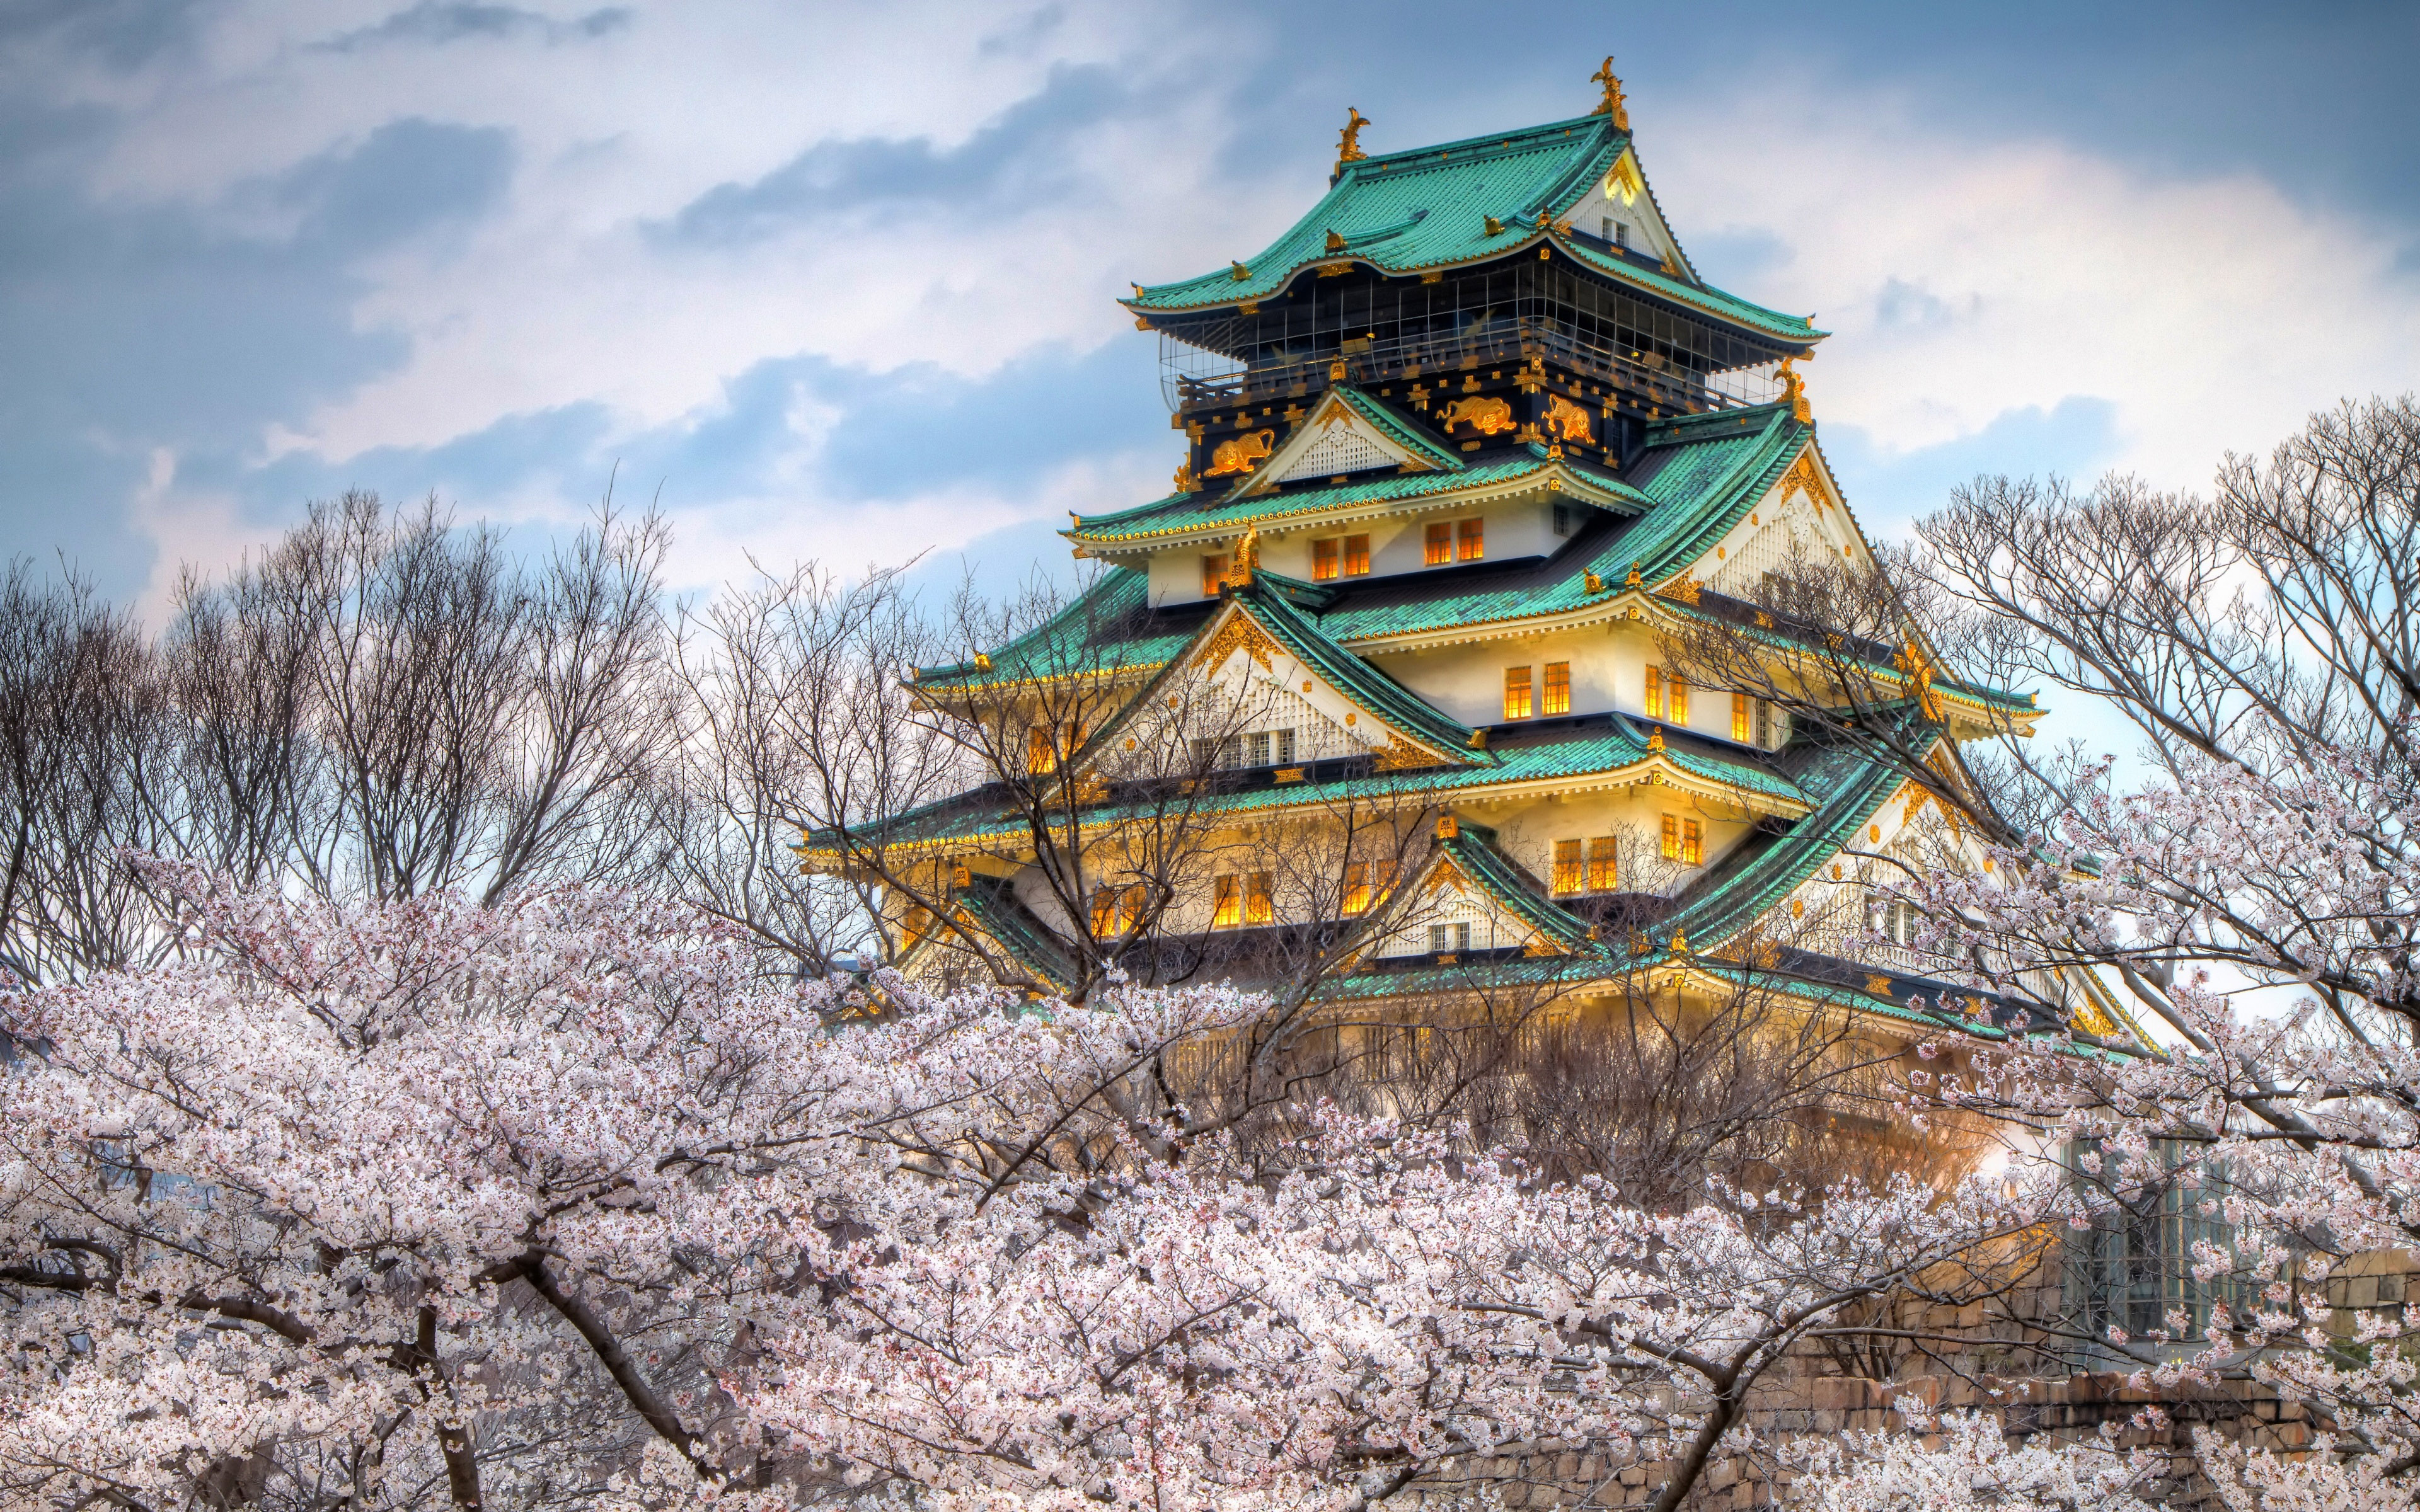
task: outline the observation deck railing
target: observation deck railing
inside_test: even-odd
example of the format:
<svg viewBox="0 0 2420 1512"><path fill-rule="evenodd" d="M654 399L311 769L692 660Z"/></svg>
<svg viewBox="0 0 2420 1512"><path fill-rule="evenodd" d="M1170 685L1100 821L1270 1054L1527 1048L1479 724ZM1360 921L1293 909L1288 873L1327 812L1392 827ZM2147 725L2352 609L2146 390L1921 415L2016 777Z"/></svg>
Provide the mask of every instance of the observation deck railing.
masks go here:
<svg viewBox="0 0 2420 1512"><path fill-rule="evenodd" d="M1357 385L1464 373L1492 364L1519 365L1536 357L1626 392L1641 406L1670 413L1691 413L1768 403L1779 386L1763 368L1705 373L1651 353L1636 356L1582 333L1562 321L1515 317L1456 332L1378 339L1348 338L1332 349L1317 349L1297 358L1258 363L1225 373L1171 373L1173 404L1183 409L1261 403L1306 395L1326 386L1334 362L1343 361L1346 381Z"/></svg>

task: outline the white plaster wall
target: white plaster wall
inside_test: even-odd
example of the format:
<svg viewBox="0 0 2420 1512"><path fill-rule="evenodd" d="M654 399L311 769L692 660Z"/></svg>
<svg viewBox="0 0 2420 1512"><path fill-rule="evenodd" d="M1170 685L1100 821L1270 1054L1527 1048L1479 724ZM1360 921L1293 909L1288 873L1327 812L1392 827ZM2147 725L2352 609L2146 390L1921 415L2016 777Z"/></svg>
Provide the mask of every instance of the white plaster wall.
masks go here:
<svg viewBox="0 0 2420 1512"><path fill-rule="evenodd" d="M1553 842L1611 835L1618 839L1621 890L1670 893L1687 886L1748 835L1754 818L1737 806L1700 798L1674 788L1643 783L1622 789L1467 807L1468 817L1496 828L1501 847L1545 886L1551 887ZM1704 861L1694 867L1661 859L1661 819L1666 813L1700 822Z"/></svg>
<svg viewBox="0 0 2420 1512"><path fill-rule="evenodd" d="M1617 621L1606 625L1378 656L1374 662L1435 706L1467 725L1503 724L1504 671L1525 665L1532 668L1532 708L1543 707L1544 665L1558 660L1572 663L1572 716L1618 711L1645 717L1645 668L1661 658L1655 633L1641 622ZM1728 741L1730 728L1729 692L1694 688L1688 721L1660 721Z"/></svg>
<svg viewBox="0 0 2420 1512"><path fill-rule="evenodd" d="M1484 561L1499 561L1551 554L1567 539L1553 534L1551 501L1524 499L1471 507L1447 508L1341 524L1263 526L1260 534L1260 561L1267 570L1308 580L1312 577L1312 540L1365 533L1371 535L1372 560L1370 579L1342 579L1348 583L1425 569L1425 530L1428 523L1477 517L1485 520ZM1155 552L1148 558L1149 592L1154 603L1179 603L1202 600L1202 557L1232 553L1240 534L1216 542ZM1119 557L1125 564L1141 565L1137 557Z"/></svg>

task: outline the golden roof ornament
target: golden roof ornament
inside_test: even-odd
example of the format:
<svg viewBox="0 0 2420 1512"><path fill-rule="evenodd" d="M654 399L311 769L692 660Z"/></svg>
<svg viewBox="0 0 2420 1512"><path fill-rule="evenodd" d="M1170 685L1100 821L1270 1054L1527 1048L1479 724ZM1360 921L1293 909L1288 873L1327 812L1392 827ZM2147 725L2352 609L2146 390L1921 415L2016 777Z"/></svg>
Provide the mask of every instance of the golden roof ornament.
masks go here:
<svg viewBox="0 0 2420 1512"><path fill-rule="evenodd" d="M1604 100L1590 114L1610 116L1616 129L1626 132L1631 129L1621 79L1613 72L1613 56L1607 55L1599 70L1590 77L1592 81L1600 84L1604 90Z"/></svg>
<svg viewBox="0 0 2420 1512"><path fill-rule="evenodd" d="M1237 545L1231 564L1219 580L1222 586L1243 586L1249 583L1258 565L1258 544L1257 526L1249 528Z"/></svg>
<svg viewBox="0 0 2420 1512"><path fill-rule="evenodd" d="M1651 753L1663 752L1666 748L1663 732L1660 726L1651 728L1650 737L1646 748Z"/></svg>
<svg viewBox="0 0 2420 1512"><path fill-rule="evenodd" d="M1190 460L1181 463L1175 471L1172 480L1174 491L1181 493L1190 493L1196 491L1197 482Z"/></svg>
<svg viewBox="0 0 2420 1512"><path fill-rule="evenodd" d="M1341 131L1337 166L1340 170L1348 163L1365 160L1368 155L1359 148L1357 141L1360 130L1373 122L1362 116L1356 107L1348 107L1348 122Z"/></svg>
<svg viewBox="0 0 2420 1512"><path fill-rule="evenodd" d="M1792 407L1793 419L1802 424L1811 423L1811 409L1805 394L1803 378L1793 371L1794 357L1784 357L1778 363L1777 376L1782 385L1784 398Z"/></svg>

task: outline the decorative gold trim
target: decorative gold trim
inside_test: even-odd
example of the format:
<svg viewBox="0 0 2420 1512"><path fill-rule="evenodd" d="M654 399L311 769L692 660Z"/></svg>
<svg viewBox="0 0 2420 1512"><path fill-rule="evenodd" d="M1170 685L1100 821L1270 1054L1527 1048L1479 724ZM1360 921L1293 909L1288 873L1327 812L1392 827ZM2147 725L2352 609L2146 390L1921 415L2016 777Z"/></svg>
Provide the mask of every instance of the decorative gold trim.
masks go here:
<svg viewBox="0 0 2420 1512"><path fill-rule="evenodd" d="M1249 528L1234 550L1230 565L1219 580L1220 587L1243 587L1250 582L1259 563L1259 550L1257 526Z"/></svg>
<svg viewBox="0 0 2420 1512"><path fill-rule="evenodd" d="M1784 357L1778 363L1778 375L1783 386L1785 398L1791 405L1794 421L1804 424L1811 423L1811 409L1804 391L1804 379L1793 371L1794 357Z"/></svg>
<svg viewBox="0 0 2420 1512"><path fill-rule="evenodd" d="M1283 650L1248 613L1235 611L1204 646L1196 658L1196 665L1205 671L1215 671L1238 650L1243 650L1264 670L1273 670L1272 657Z"/></svg>
<svg viewBox="0 0 2420 1512"><path fill-rule="evenodd" d="M1376 756L1375 769L1382 772L1412 769L1438 764L1438 758L1434 754L1407 741L1390 729L1388 733L1389 743L1388 748Z"/></svg>

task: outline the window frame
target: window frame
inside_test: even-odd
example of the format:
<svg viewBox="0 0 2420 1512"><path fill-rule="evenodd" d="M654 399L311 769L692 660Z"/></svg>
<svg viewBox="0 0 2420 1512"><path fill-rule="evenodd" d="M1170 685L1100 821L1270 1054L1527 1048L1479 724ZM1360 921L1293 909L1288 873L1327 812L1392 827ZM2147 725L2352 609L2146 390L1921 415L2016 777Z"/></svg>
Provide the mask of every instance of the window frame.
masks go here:
<svg viewBox="0 0 2420 1512"><path fill-rule="evenodd" d="M1601 893L1618 890L1620 884L1618 836L1590 837L1587 841L1586 867L1586 890L1591 893Z"/></svg>
<svg viewBox="0 0 2420 1512"><path fill-rule="evenodd" d="M1544 664L1543 690L1539 704L1541 715L1548 717L1570 714L1571 708L1571 663L1567 660Z"/></svg>
<svg viewBox="0 0 2420 1512"><path fill-rule="evenodd" d="M1531 718L1535 708L1533 669L1528 664L1504 668L1502 716L1507 720Z"/></svg>
<svg viewBox="0 0 2420 1512"><path fill-rule="evenodd" d="M1587 873L1584 841L1576 838L1558 838L1552 843L1551 893L1558 897L1575 897L1583 892Z"/></svg>
<svg viewBox="0 0 2420 1512"><path fill-rule="evenodd" d="M1241 876L1237 873L1219 873L1213 877L1213 904L1211 929L1229 929L1240 927L1243 917L1243 895Z"/></svg>

